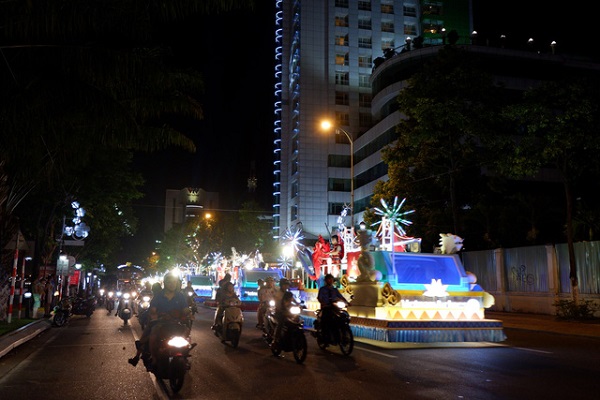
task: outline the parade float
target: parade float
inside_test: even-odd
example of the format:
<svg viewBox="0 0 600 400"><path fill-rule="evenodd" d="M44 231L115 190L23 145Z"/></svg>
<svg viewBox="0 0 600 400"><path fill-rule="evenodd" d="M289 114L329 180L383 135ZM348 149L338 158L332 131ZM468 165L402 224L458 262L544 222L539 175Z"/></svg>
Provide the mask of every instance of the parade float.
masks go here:
<svg viewBox="0 0 600 400"><path fill-rule="evenodd" d="M408 342L426 343L441 342L499 342L506 339L500 320L486 320L484 310L494 304L494 298L477 284L475 275L466 271L458 253L462 246L462 238L452 234L440 234L440 246L435 253L421 253L420 239L408 237L402 226L412 224L404 217L414 211L403 212L401 208L404 203L396 198L392 207L382 200L382 207L374 210L381 218L378 231L374 232L362 227L355 236L353 230L340 226L338 233L343 239L345 254L340 266L332 265L323 246L327 245L319 240L312 250L300 244L302 236L300 231L288 232L284 239L294 250L310 279L320 283L326 273L337 274L341 293L351 302L348 309L351 319L351 327L356 340L391 346ZM318 289L304 289L300 294L307 307L304 313L305 326L310 329L315 319L314 311L320 306L316 298Z"/></svg>

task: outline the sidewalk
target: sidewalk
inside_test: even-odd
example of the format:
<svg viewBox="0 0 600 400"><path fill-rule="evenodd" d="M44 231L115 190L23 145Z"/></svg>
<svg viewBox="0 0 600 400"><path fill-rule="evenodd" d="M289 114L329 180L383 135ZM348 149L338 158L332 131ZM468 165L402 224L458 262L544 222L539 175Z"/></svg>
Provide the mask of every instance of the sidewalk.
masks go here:
<svg viewBox="0 0 600 400"><path fill-rule="evenodd" d="M560 320L551 315L499 312L485 312L486 319L501 320L503 328L508 329L516 329L555 333L560 334L593 337L600 338L600 319L596 319L588 321L578 321ZM45 317L13 332L0 336L0 358L15 348L40 334L46 330L51 328L51 321Z"/></svg>

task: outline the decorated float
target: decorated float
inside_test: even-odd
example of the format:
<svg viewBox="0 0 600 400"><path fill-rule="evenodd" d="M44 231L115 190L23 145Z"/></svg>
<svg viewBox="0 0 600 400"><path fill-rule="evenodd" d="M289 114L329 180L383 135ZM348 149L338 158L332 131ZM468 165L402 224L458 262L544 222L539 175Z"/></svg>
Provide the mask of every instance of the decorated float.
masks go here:
<svg viewBox="0 0 600 400"><path fill-rule="evenodd" d="M400 201L396 198L391 206L382 200L382 207L374 210L380 216L379 229L375 232L362 227L355 236L353 230L341 226L337 233L342 236L345 250L341 265L337 266L327 256L327 243L320 237L313 250L301 245L302 235L300 231L286 233L284 241L294 249L309 278L321 285L324 274L331 273L338 277L342 294L351 302L348 311L351 317L351 327L356 340L391 346L408 342L426 343L441 342L499 342L506 339L500 320L486 320L484 310L494 304L494 298L477 284L475 275L465 270L458 253L462 247L462 238L452 234L440 234L440 246L435 253L422 253L420 247L421 240L406 236L403 226L412 225L405 217L414 211L403 212L401 208L405 200ZM314 311L320 306L316 299L318 288L302 290L301 295L307 306L304 314L305 324L310 330L315 319Z"/></svg>

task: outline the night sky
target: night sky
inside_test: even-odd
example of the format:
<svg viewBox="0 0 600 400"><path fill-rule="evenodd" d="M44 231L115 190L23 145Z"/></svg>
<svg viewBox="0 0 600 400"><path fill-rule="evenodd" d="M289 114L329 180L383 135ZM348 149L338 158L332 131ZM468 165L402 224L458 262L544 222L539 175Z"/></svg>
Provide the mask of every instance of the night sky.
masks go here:
<svg viewBox="0 0 600 400"><path fill-rule="evenodd" d="M179 121L198 146L196 155L177 150L162 151L151 155L136 155L135 166L142 171L147 182L144 188L145 198L136 202L135 210L140 219L139 233L132 239L125 241L122 257L139 264L152 250L154 240L161 237L164 221L165 189L180 189L190 186L220 193L222 210L238 210L242 200L248 198L247 179L253 172L258 179L258 187L254 197L265 211L271 211L272 200L274 51L274 1L260 0L254 12L236 12L187 21L170 30L166 36L173 49L176 61L181 65L197 69L202 72L207 88L201 100L206 118L200 122ZM474 27L483 43L488 40L493 46L501 34L507 35L507 46L527 48L527 38L532 37L540 51L547 52L551 41L557 41L557 52L598 55L599 46L592 43L592 14L581 7L551 6L549 2L537 0L519 1L514 0L506 1L473 0Z"/></svg>

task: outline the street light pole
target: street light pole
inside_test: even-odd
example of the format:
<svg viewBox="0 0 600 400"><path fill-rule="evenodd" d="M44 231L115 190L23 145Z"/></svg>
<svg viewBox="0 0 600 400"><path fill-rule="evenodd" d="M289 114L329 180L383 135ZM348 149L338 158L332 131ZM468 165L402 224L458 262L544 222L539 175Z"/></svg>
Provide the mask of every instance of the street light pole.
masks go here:
<svg viewBox="0 0 600 400"><path fill-rule="evenodd" d="M340 131L345 134L350 144L350 176L351 190L350 188L351 200L350 204L351 210L351 228L355 229L354 228L354 144L353 140L351 136L348 132L343 129L339 127L335 127L335 130L338 135ZM326 130L330 129L332 126L329 121L322 121L321 127Z"/></svg>

